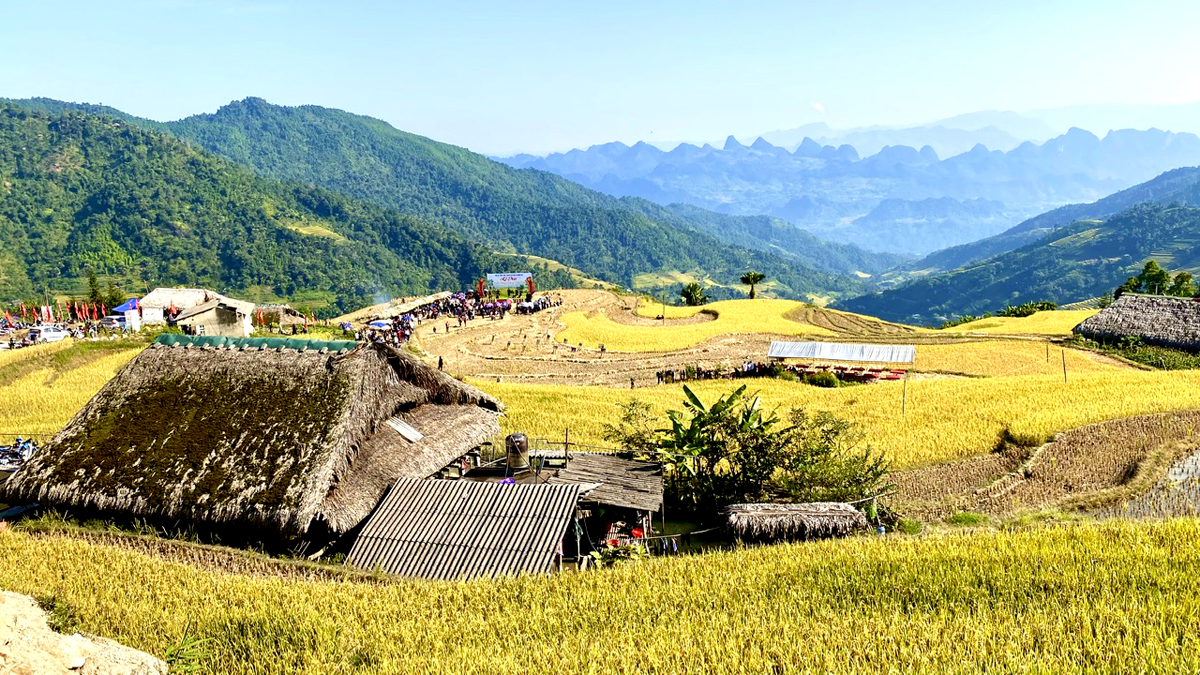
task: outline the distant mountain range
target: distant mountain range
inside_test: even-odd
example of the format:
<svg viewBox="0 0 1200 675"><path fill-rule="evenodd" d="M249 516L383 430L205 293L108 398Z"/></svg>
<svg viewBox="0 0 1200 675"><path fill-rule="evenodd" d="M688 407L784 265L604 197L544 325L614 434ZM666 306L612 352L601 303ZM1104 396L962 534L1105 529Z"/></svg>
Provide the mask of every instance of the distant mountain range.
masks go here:
<svg viewBox="0 0 1200 675"><path fill-rule="evenodd" d="M1200 164L1200 138L1190 133L1127 130L1111 131L1102 138L1081 129L1075 128L1039 144L1026 141L1005 152L978 145L966 152L944 158L931 146L889 145L865 157L851 144L824 144L806 135L792 151L760 137L748 146L730 136L721 147L682 144L667 152L646 143L610 143L539 158L525 155L504 159L512 166L550 171L607 194L639 197L662 204L684 203L722 213L773 216L792 222L824 238L871 250L918 256L999 234L1024 219L1067 203L1091 201L1141 182L1169 169Z"/></svg>
<svg viewBox="0 0 1200 675"><path fill-rule="evenodd" d="M546 172L516 170L463 149L399 131L379 120L317 106L283 107L250 97L214 112L167 123L146 120L109 108L42 99L14 101L10 104L59 116L68 113L108 116L151 131L167 133L287 185L313 185L416 217L463 240L482 243L494 250L530 254L563 262L594 277L625 286L678 272L713 280L724 294L736 294L737 277L751 268L763 272L774 282L774 292L793 297L813 295L844 297L870 287L856 272L876 274L901 261L896 256L872 254L843 244L831 244L774 219L749 219L690 208L668 208L640 199L615 199ZM746 231L763 232L767 239L747 239Z"/></svg>
<svg viewBox="0 0 1200 675"><path fill-rule="evenodd" d="M1085 300L1114 289L1152 257L1169 270L1200 273L1200 167L1174 170L1145 183L1089 204L1068 205L1028 220L997 237L935 254L910 266L918 277L898 287L841 302L841 308L894 320L929 324L964 314L975 314L1029 301L1051 301L1063 304ZM928 274L939 266L953 265L966 260L962 267L944 272ZM994 254L979 261L975 257Z"/></svg>

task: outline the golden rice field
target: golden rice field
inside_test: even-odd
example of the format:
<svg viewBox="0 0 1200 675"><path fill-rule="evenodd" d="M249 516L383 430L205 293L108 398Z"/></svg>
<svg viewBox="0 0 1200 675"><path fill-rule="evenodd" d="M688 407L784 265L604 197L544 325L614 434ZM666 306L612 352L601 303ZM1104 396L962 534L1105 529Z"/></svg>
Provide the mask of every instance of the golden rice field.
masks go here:
<svg viewBox="0 0 1200 675"><path fill-rule="evenodd" d="M59 431L108 380L138 352L137 348L100 349L80 351L78 345L64 341L0 354L0 368L28 362L31 366L0 386L0 438L18 435L50 435Z"/></svg>
<svg viewBox="0 0 1200 675"><path fill-rule="evenodd" d="M461 582L401 582L382 586L344 581L309 581L205 571L125 549L64 538L0 532L0 587L32 595L51 593L78 611L81 629L163 657L187 633L207 641L199 672L229 674L307 673L688 673L722 675L726 673L1023 672L1087 673L1198 672L1200 661L1200 520L1145 522L1114 521L1003 532L975 532L916 537L864 537L645 561L590 573Z"/></svg>
<svg viewBox="0 0 1200 675"><path fill-rule="evenodd" d="M1100 421L1134 415L1196 408L1200 374L1195 371L1142 371L1129 368L1073 373L1064 385L1061 373L1004 377L915 380L908 382L907 411L901 415L902 383L894 382L836 389L824 389L776 379L740 380L771 406L794 407L831 411L858 424L872 445L892 458L897 468L918 466L991 452L1006 429L1025 443L1039 444L1057 432ZM636 390L478 382L474 383L504 401L508 410L500 422L505 432L522 431L534 437L560 439L568 426L573 441L603 445L603 426L616 418L616 406L634 396L651 404L658 413L681 406L683 385L666 385ZM691 383L703 400L711 401L737 384L722 380Z"/></svg>
<svg viewBox="0 0 1200 675"><path fill-rule="evenodd" d="M1099 310L1087 309L1083 310L1063 310L1038 312L1028 317L991 317L945 329L944 332L967 332L1012 335L1070 335L1074 327L1084 320L1096 314Z"/></svg>
<svg viewBox="0 0 1200 675"><path fill-rule="evenodd" d="M804 305L798 302L774 299L758 299L753 301L735 300L713 303L700 308L718 314L714 320L682 325L652 326L628 325L617 323L602 313L571 312L563 315L561 319L566 328L555 336L558 341L566 339L575 344L582 343L590 348L602 344L613 351L670 351L689 348L717 335L754 333L796 336L835 336L834 332L822 327L785 318L785 314ZM698 308L685 308L694 311L689 314L680 313L672 318L685 318L698 312Z"/></svg>
<svg viewBox="0 0 1200 675"><path fill-rule="evenodd" d="M922 372L939 372L979 376L1058 375L1061 379L1064 357L1069 375L1076 373L1126 370L1127 368L1110 360L1097 358L1092 352L1063 348L1040 341L1014 340L990 340L986 341L940 344L918 344L913 369Z"/></svg>

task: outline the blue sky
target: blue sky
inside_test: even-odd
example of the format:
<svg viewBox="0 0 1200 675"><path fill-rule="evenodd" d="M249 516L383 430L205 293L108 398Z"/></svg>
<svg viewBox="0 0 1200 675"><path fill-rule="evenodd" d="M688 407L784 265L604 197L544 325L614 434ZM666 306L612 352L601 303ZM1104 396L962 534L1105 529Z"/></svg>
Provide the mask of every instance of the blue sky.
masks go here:
<svg viewBox="0 0 1200 675"><path fill-rule="evenodd" d="M1174 103L1200 100L1200 42L1193 34L1200 21L1200 3L1189 1L904 2L527 2L495 3L446 0L418 3L197 0L53 1L6 3L0 28L0 97L42 96L111 105L133 114L163 120L211 110L251 94L284 105L314 103L379 117L405 130L490 153L558 150L612 140L715 140L730 134L744 136L823 120L836 127L916 123L984 109L1024 110L1084 103Z"/></svg>

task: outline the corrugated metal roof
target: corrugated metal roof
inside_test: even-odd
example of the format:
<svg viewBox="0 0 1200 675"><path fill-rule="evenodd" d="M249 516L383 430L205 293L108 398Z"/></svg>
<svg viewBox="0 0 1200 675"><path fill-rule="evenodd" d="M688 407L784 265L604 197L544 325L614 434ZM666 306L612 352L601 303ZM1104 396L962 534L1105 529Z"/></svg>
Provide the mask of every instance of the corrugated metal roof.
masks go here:
<svg viewBox="0 0 1200 675"><path fill-rule="evenodd" d="M550 484L600 484L580 499L594 502L645 511L657 511L661 508L663 497L662 466L658 463L627 460L616 456L597 453L576 453L571 456L565 468L559 470L546 481Z"/></svg>
<svg viewBox="0 0 1200 675"><path fill-rule="evenodd" d="M769 358L794 358L816 360L843 361L879 363L912 363L915 358L915 345L852 344L821 342L790 342L772 341L768 353Z"/></svg>
<svg viewBox="0 0 1200 675"><path fill-rule="evenodd" d="M379 568L391 574L432 579L466 579L524 572L545 573L552 571L556 553L575 510L579 489L578 485L508 485L462 481L399 479L367 522L352 547L347 562L363 569Z"/></svg>

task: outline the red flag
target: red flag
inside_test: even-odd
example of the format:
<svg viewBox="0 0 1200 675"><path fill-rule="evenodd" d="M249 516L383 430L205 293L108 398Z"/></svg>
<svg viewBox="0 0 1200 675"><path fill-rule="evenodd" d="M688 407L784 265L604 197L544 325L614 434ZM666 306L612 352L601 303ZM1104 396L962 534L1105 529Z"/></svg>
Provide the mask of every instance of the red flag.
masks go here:
<svg viewBox="0 0 1200 675"><path fill-rule="evenodd" d="M170 306L169 310L171 315L175 314L177 310L174 302L172 298L170 302Z"/></svg>
<svg viewBox="0 0 1200 675"><path fill-rule="evenodd" d="M91 318L94 320L99 318L98 312L98 308L96 303L91 303L90 312L91 310Z"/></svg>
<svg viewBox="0 0 1200 675"><path fill-rule="evenodd" d="M106 305L102 303L101 306L101 315L103 316L107 316L107 309Z"/></svg>
<svg viewBox="0 0 1200 675"><path fill-rule="evenodd" d="M15 323L13 317L9 311L5 309L5 318L10 325L14 323Z"/></svg>
<svg viewBox="0 0 1200 675"><path fill-rule="evenodd" d="M21 301L21 313L23 320L26 316L26 308L25 304Z"/></svg>

